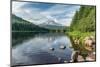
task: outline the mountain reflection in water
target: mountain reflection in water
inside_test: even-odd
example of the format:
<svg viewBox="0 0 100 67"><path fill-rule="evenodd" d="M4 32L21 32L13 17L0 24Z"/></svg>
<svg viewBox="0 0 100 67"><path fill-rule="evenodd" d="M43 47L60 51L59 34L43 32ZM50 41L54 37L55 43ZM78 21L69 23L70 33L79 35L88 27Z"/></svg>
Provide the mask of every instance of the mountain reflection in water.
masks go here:
<svg viewBox="0 0 100 67"><path fill-rule="evenodd" d="M54 33L50 33L48 34L38 34L36 35L32 38L27 40L27 39L22 42L23 43L19 43L14 47L13 45L12 50L12 65L26 65L35 64L33 65L38 64L44 64L59 63L64 63L65 61L69 62L71 59L71 57L73 49L69 47L73 46L71 44L70 38L63 34ZM59 47L63 46L67 48L62 49Z"/></svg>

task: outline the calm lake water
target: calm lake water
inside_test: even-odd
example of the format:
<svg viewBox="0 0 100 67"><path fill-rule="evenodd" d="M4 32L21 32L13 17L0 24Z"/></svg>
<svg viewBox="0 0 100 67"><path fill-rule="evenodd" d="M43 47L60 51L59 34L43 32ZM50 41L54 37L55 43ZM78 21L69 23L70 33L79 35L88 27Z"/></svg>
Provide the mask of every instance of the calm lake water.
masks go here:
<svg viewBox="0 0 100 67"><path fill-rule="evenodd" d="M69 37L65 35L60 33L61 34L55 33L48 33L44 34L36 34L32 37L27 39L26 37L26 39L24 38L25 39L21 42L16 44L16 46L13 46L12 49L12 65L26 65L35 64L33 65L40 64L44 64L59 63L63 63L67 61L68 63L71 59L71 57L73 50L74 49L70 48L72 45ZM64 49L60 48L62 47L66 47Z"/></svg>

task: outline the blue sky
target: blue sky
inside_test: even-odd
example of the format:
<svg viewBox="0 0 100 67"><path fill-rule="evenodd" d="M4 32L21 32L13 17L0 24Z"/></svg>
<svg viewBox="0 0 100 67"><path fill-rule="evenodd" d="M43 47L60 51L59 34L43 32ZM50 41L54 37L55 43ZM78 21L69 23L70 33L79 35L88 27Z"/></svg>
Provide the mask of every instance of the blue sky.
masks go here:
<svg viewBox="0 0 100 67"><path fill-rule="evenodd" d="M37 25L47 21L49 20L53 20L57 23L61 24L65 26L69 26L76 11L79 10L80 6L78 5L69 5L61 4L57 4L51 3L53 4L49 3L43 3L29 2L13 2L12 5L12 13L24 19L33 23L37 24Z"/></svg>

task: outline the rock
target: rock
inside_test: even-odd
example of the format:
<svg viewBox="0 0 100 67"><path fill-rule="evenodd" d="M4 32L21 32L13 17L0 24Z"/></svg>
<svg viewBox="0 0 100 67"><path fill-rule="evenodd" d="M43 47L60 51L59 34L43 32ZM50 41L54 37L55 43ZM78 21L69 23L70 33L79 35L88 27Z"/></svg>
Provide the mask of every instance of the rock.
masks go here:
<svg viewBox="0 0 100 67"><path fill-rule="evenodd" d="M88 45L86 46L91 46L95 44L95 38L92 36L88 37L85 37L84 41L86 41L84 43Z"/></svg>
<svg viewBox="0 0 100 67"><path fill-rule="evenodd" d="M92 47L87 47L86 45L85 49L91 52L92 51L93 51Z"/></svg>
<svg viewBox="0 0 100 67"><path fill-rule="evenodd" d="M90 52L86 58L86 61L95 61L96 58L94 57L96 56L95 53L96 52L92 52L91 54Z"/></svg>
<svg viewBox="0 0 100 67"><path fill-rule="evenodd" d="M71 62L77 62L78 54L79 54L78 51L74 51L72 54L70 63Z"/></svg>
<svg viewBox="0 0 100 67"><path fill-rule="evenodd" d="M62 46L61 44L60 49L65 49L67 47L63 45Z"/></svg>
<svg viewBox="0 0 100 67"><path fill-rule="evenodd" d="M94 61L96 60L90 57L86 57L86 61Z"/></svg>
<svg viewBox="0 0 100 67"><path fill-rule="evenodd" d="M80 62L85 61L83 57L84 56L78 55L78 59L77 57L78 62Z"/></svg>
<svg viewBox="0 0 100 67"><path fill-rule="evenodd" d="M75 44L79 45L80 43L81 42L77 39L75 39L74 41L74 45Z"/></svg>
<svg viewBox="0 0 100 67"><path fill-rule="evenodd" d="M49 49L53 51L54 51L54 48L50 47Z"/></svg>
<svg viewBox="0 0 100 67"><path fill-rule="evenodd" d="M84 40L84 44L86 49L90 51L92 51L95 47L94 48L95 44L95 38L92 36L88 37L85 37Z"/></svg>
<svg viewBox="0 0 100 67"><path fill-rule="evenodd" d="M69 62L65 60L64 63L65 63Z"/></svg>
<svg viewBox="0 0 100 67"><path fill-rule="evenodd" d="M79 55L80 52L78 51L74 51L72 55L72 60L69 62L78 62L85 61L83 57L84 56Z"/></svg>

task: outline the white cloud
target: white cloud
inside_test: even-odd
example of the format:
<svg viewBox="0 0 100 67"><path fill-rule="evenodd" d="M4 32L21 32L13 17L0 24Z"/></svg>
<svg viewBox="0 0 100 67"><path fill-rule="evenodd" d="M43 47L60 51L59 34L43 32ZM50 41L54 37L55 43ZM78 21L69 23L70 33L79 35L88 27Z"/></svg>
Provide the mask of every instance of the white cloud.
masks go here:
<svg viewBox="0 0 100 67"><path fill-rule="evenodd" d="M74 15L77 9L79 9L79 6L76 6L76 7L75 6L70 7L69 5L66 6L66 5L55 5L55 6L53 6L53 7L41 13L47 16L52 17L52 19L55 19L57 23L57 22L63 25L69 26L71 24L72 18ZM64 18L57 18L57 17L53 17L52 15L57 15L58 14L58 17L64 13L64 15L63 16ZM73 8L74 10L70 11ZM74 8L73 7L74 7Z"/></svg>
<svg viewBox="0 0 100 67"><path fill-rule="evenodd" d="M12 5L12 13L24 19L36 24L40 24L44 22L48 21L48 19L56 21L56 22L61 24L64 25L69 26L71 22L72 18L75 13L76 10L79 9L79 6L65 5L63 5L57 4L45 10L41 10L41 8L32 7L30 8L31 7L24 8L22 7L26 5L26 7L28 3L26 2L13 2ZM58 18L61 17L63 18Z"/></svg>
<svg viewBox="0 0 100 67"><path fill-rule="evenodd" d="M22 6L27 3L25 2L21 3L23 2L12 2L12 13L16 13L21 11L21 6Z"/></svg>
<svg viewBox="0 0 100 67"><path fill-rule="evenodd" d="M63 5L56 5L43 12L41 13L48 15L60 14L65 12L66 11L65 8L67 6Z"/></svg>
<svg viewBox="0 0 100 67"><path fill-rule="evenodd" d="M62 25L69 26L70 26L72 19L71 18L69 19L62 19L57 22L61 23Z"/></svg>

